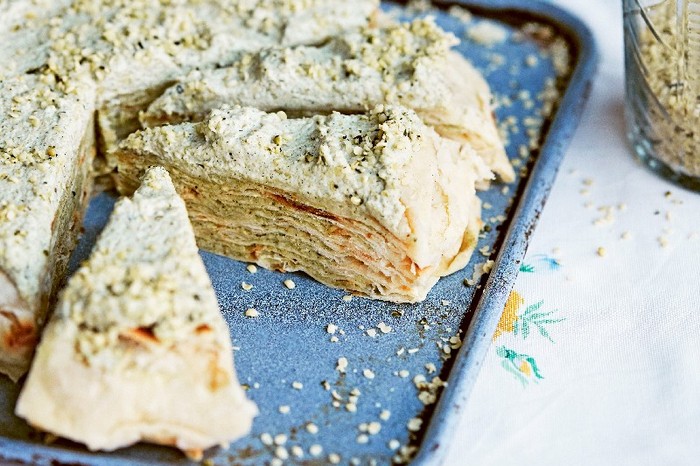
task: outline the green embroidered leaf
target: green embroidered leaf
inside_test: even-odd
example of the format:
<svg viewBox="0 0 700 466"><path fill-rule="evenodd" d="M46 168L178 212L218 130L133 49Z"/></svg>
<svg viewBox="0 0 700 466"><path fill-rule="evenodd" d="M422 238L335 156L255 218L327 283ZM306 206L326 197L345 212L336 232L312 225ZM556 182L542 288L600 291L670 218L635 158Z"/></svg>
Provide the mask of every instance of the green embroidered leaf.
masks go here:
<svg viewBox="0 0 700 466"><path fill-rule="evenodd" d="M516 354L515 352L509 349L504 346L501 346L497 347L496 352L498 356L508 360L511 359L515 358Z"/></svg>
<svg viewBox="0 0 700 466"><path fill-rule="evenodd" d="M537 325L539 332L543 337L547 338L550 342L555 343L546 330L543 326Z"/></svg>
<svg viewBox="0 0 700 466"><path fill-rule="evenodd" d="M526 264L522 264L520 267L520 272L530 273L534 272L534 268L532 265Z"/></svg>
<svg viewBox="0 0 700 466"><path fill-rule="evenodd" d="M542 320L534 321L531 323L540 324L547 324L558 323L566 320L566 318L562 318L558 319L546 319Z"/></svg>
<svg viewBox="0 0 700 466"><path fill-rule="evenodd" d="M525 320L523 320L521 325L522 329L522 335L523 339L527 339L527 336L528 338L530 328L528 322Z"/></svg>
<svg viewBox="0 0 700 466"><path fill-rule="evenodd" d="M526 316L532 312L536 311L543 305L544 301L543 300L539 302L531 305L527 307L525 311L523 312L522 316Z"/></svg>
<svg viewBox="0 0 700 466"><path fill-rule="evenodd" d="M548 316L555 312L556 311L549 311L551 312L541 313L535 313L528 316L528 320L532 321L535 320L539 319L539 318Z"/></svg>

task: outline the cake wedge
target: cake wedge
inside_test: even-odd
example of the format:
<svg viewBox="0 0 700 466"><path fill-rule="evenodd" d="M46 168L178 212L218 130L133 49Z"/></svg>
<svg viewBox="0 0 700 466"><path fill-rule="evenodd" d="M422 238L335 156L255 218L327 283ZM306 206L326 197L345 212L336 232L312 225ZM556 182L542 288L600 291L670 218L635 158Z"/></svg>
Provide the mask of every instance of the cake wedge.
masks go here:
<svg viewBox="0 0 700 466"><path fill-rule="evenodd" d="M494 172L505 182L512 182L516 175L507 157L494 120L490 87L479 72L460 54L451 48L459 42L454 35L444 32L430 17L406 23L390 24L380 27L368 26L336 36L321 44L267 49L257 52L239 53L230 66L195 71L171 86L140 115L141 123L146 127L185 121L200 121L212 110L225 104L255 107L267 111L284 110L288 115L300 116L334 112L361 113L380 104L398 104L412 109L441 135L470 145Z"/></svg>
<svg viewBox="0 0 700 466"><path fill-rule="evenodd" d="M40 331L56 293L63 280L69 256L77 241L77 237L91 184L88 174L94 154L94 89L90 86L75 86L69 91L51 76L24 75L0 80L0 372L16 381L27 371Z"/></svg>
<svg viewBox="0 0 700 466"><path fill-rule="evenodd" d="M46 329L16 407L16 414L37 428L84 444L92 450L112 450L142 441L178 447L192 458L201 458L203 449L226 444L248 433L257 410L238 383L233 369L232 348L227 325L219 311L216 298L196 245L184 202L178 197L166 171L160 167L148 170L132 199L123 199L118 202L90 257L71 278L62 292L55 312Z"/></svg>
<svg viewBox="0 0 700 466"><path fill-rule="evenodd" d="M202 122L156 127L131 134L115 153L118 163L118 187L124 194L133 191L143 170L152 165L166 166L185 201L201 248L284 272L300 270L327 285L363 296L397 302L421 302L438 279L465 266L473 250L481 224L479 200L475 193L475 183L492 175L470 147L439 136L412 111L401 106L379 106L366 114L316 116L307 118L287 118L284 113L268 113L248 107L226 108L212 111Z"/></svg>

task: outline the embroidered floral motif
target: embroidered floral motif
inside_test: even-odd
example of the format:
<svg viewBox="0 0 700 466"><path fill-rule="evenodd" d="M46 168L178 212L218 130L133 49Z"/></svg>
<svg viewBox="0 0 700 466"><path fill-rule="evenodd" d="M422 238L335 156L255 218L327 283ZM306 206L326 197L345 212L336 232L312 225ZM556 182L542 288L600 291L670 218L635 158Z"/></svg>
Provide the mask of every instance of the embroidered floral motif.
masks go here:
<svg viewBox="0 0 700 466"><path fill-rule="evenodd" d="M520 272L531 273L543 271L558 271L561 267L561 262L557 258L544 254L537 254L533 256L531 261L522 263L520 267Z"/></svg>
<svg viewBox="0 0 700 466"><path fill-rule="evenodd" d="M528 273L532 273L535 271L534 266L524 263L520 265L519 271L522 272Z"/></svg>
<svg viewBox="0 0 700 466"><path fill-rule="evenodd" d="M563 318L557 319L548 318L557 310L546 312L535 312L540 309L544 302L545 301L538 301L540 302L528 306L522 314L516 318L513 327L513 335L521 335L523 339L527 339L530 334L530 330L535 327L543 337L547 338L550 342L554 343L554 342L547 331L545 326L551 324L558 323L566 319Z"/></svg>
<svg viewBox="0 0 700 466"><path fill-rule="evenodd" d="M525 386L531 380L537 381L544 378L539 371L535 359L530 356L516 352L503 346L499 346L496 350L498 356L502 358L501 365L504 369L510 373Z"/></svg>
<svg viewBox="0 0 700 466"><path fill-rule="evenodd" d="M493 336L494 341L504 333L515 333L515 325L518 318L517 313L518 310L525 302L521 295L517 291L513 290L510 294L504 308L504 310L497 325L496 330Z"/></svg>
<svg viewBox="0 0 700 466"><path fill-rule="evenodd" d="M562 322L566 318L555 318L554 314L559 311L555 310L544 312L540 311L544 304L544 299L525 307L526 300L515 290L510 293L493 337L494 342L505 335L512 335L512 344L521 339L525 340L529 338L534 330L550 342L555 343L549 332L548 326ZM501 359L501 366L525 386L531 381L536 382L544 378L537 365L535 358L527 354L520 353L501 344L496 349L496 353ZM525 305L524 311L519 312Z"/></svg>

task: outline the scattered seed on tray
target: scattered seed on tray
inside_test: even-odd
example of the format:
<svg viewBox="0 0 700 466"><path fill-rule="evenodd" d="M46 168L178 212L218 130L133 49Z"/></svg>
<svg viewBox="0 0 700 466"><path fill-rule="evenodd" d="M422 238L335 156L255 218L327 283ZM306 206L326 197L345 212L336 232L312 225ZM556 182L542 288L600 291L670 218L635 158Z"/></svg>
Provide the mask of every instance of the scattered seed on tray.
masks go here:
<svg viewBox="0 0 700 466"><path fill-rule="evenodd" d="M285 460L289 458L289 456L288 452L286 448L282 446L278 446L275 450L275 456L281 460Z"/></svg>
<svg viewBox="0 0 700 466"><path fill-rule="evenodd" d="M306 428L307 432L313 435L317 434L319 431L318 427L313 423L308 423L307 425L306 423Z"/></svg>
<svg viewBox="0 0 700 466"><path fill-rule="evenodd" d="M407 425L408 430L412 432L416 432L420 430L421 427L423 422L420 418L415 417L411 419L410 419Z"/></svg>
<svg viewBox="0 0 700 466"><path fill-rule="evenodd" d="M273 443L273 437L268 433L263 433L260 435L260 439L263 444L267 446L271 446Z"/></svg>
<svg viewBox="0 0 700 466"><path fill-rule="evenodd" d="M338 372L345 373L348 365L348 361L346 357L342 357L338 359L336 369Z"/></svg>
<svg viewBox="0 0 700 466"><path fill-rule="evenodd" d="M304 454L303 450L299 445L295 445L290 448L290 450L292 455L297 458L303 458Z"/></svg>
<svg viewBox="0 0 700 466"><path fill-rule="evenodd" d="M367 433L370 435L374 435L378 434L381 430L381 425L379 422L373 421L368 424Z"/></svg>
<svg viewBox="0 0 700 466"><path fill-rule="evenodd" d="M392 327L388 325L383 322L380 322L377 326L382 333L385 334L389 333L392 331Z"/></svg>

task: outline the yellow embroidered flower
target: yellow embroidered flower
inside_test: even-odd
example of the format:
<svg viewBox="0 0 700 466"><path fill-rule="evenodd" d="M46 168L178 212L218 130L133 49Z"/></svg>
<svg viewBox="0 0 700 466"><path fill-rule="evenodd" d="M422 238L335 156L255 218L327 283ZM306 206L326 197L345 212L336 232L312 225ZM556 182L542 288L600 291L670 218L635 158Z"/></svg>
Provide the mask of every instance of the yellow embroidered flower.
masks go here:
<svg viewBox="0 0 700 466"><path fill-rule="evenodd" d="M510 294L504 308L504 310L497 325L497 327L493 336L493 340L496 340L501 334L514 332L515 327L515 323L518 317L517 314L518 309L525 303L524 299L517 291L513 290Z"/></svg>

